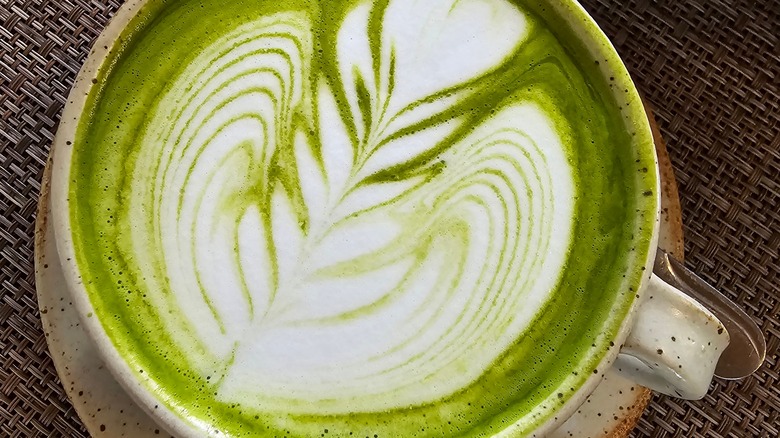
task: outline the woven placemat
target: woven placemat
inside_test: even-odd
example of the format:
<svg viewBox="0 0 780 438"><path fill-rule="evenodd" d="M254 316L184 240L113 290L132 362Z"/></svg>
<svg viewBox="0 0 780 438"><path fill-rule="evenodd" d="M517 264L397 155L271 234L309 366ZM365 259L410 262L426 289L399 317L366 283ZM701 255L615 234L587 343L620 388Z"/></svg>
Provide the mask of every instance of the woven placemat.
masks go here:
<svg viewBox="0 0 780 438"><path fill-rule="evenodd" d="M780 437L780 135L780 40L780 6L777 2L693 0L651 2L647 0L587 0L583 2L615 44L645 97L653 106L677 172L686 236L686 263L751 313L768 338L768 353L765 365L753 376L741 382L714 382L709 394L701 401L685 402L661 396L655 397L632 436L673 437ZM67 93L95 37L122 2L113 0L0 0L0 247L0 436L83 436L87 434L66 396L50 359L39 318L33 279L33 224L42 171Z"/></svg>

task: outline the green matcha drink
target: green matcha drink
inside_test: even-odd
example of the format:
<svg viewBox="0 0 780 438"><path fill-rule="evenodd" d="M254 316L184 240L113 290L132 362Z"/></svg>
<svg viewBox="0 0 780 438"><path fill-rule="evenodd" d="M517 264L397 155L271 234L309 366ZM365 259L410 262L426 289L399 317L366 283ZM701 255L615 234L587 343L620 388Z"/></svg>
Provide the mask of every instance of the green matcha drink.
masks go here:
<svg viewBox="0 0 780 438"><path fill-rule="evenodd" d="M77 264L96 318L119 354L158 401L185 421L219 436L329 436L416 437L524 435L548 420L598 369L634 300L650 245L656 210L656 177L648 132L634 132L626 114L639 104L633 91L619 89L600 69L620 61L594 57L581 40L603 41L591 23L576 33L547 6L508 0L374 1L177 0L148 2L119 38L95 79L72 144L69 196L71 232Z"/></svg>

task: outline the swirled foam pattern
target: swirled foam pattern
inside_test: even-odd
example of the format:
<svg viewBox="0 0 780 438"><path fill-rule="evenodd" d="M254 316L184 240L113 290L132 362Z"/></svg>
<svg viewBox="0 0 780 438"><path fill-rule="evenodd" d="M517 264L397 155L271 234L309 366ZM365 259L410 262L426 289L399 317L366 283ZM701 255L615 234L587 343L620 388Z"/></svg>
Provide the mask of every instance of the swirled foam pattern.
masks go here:
<svg viewBox="0 0 780 438"><path fill-rule="evenodd" d="M78 261L99 319L120 353L164 402L191 422L228 435L299 436L469 436L523 433L545 419L583 382L591 367L603 356L605 340L634 298L626 292L637 278L622 278L614 272L643 259L635 244L649 239L627 212L651 210L639 182L649 163L638 158L616 109L601 100L589 80L538 15L506 0L286 2L177 1L151 3L128 43L116 49L117 62L104 70L74 146L71 218ZM639 220L649 231L650 212Z"/></svg>

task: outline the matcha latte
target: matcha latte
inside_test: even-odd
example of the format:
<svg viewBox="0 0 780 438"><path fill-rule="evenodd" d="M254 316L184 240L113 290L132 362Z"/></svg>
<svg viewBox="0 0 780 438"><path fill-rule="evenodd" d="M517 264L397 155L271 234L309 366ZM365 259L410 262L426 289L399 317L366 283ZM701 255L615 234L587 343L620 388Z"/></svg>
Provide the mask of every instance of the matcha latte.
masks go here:
<svg viewBox="0 0 780 438"><path fill-rule="evenodd" d="M150 0L140 7L96 71L69 147L67 202L68 238L89 307L86 324L110 341L112 352L141 383L136 395L174 413L177 421L219 436L335 436L416 437L525 435L547 422L616 354L615 343L634 304L651 244L657 208L655 160L647 128L632 122L643 115L635 91L607 42L577 5L501 0L382 1Z"/></svg>

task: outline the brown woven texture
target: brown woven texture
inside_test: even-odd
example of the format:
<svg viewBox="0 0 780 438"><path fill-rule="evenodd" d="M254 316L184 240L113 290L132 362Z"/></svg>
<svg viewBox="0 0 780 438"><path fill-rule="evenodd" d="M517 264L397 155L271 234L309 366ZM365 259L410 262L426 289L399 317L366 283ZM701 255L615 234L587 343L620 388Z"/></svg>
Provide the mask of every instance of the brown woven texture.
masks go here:
<svg viewBox="0 0 780 438"><path fill-rule="evenodd" d="M768 338L768 353L765 365L753 376L741 382L714 381L710 393L701 401L685 402L661 396L655 397L632 436L673 437L780 437L780 212L780 40L780 5L775 1L672 0L654 3L644 0L585 0L585 6L612 39L645 97L654 108L676 170L682 203L686 242L686 263L751 313ZM37 310L33 269L33 224L42 171L67 93L94 39L122 2L114 0L0 0L0 239L0 436L83 436L87 434L66 396L50 359Z"/></svg>

